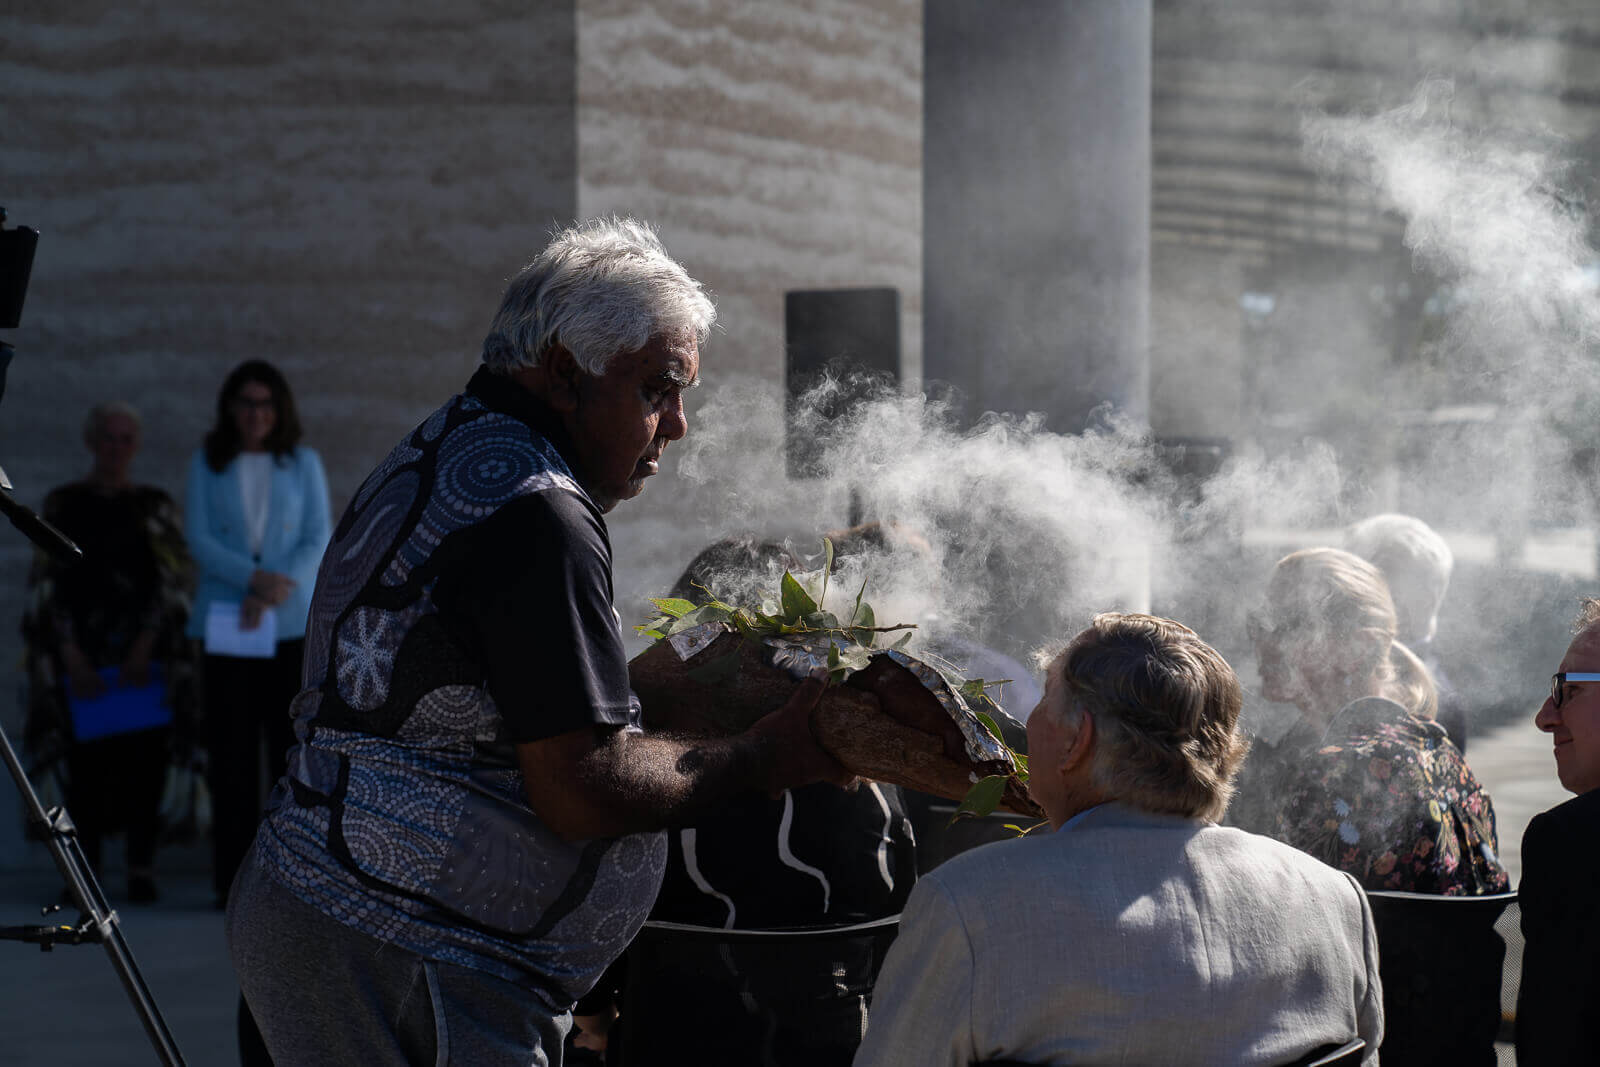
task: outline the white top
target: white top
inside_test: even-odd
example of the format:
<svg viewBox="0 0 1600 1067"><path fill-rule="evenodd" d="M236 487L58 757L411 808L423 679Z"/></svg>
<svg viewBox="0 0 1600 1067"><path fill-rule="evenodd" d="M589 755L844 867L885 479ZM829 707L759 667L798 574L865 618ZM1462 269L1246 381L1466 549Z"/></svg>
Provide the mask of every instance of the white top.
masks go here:
<svg viewBox="0 0 1600 1067"><path fill-rule="evenodd" d="M236 458L242 503L251 554L259 557L264 540L267 525L271 491L271 480L274 456L269 452L242 452Z"/></svg>

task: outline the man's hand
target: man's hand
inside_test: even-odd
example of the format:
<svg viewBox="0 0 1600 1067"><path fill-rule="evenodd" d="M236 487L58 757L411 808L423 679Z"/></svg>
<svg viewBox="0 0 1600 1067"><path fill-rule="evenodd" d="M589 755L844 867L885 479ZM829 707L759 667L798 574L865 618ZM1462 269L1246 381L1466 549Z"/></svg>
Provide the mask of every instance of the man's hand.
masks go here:
<svg viewBox="0 0 1600 1067"><path fill-rule="evenodd" d="M249 584L251 592L268 606L276 606L284 602L296 583L294 579L285 574L257 569L252 573Z"/></svg>
<svg viewBox="0 0 1600 1067"><path fill-rule="evenodd" d="M748 734L772 745L775 758L768 780L768 791L775 796L788 788L823 780L847 789L856 787L858 780L818 744L811 727L812 717L826 690L828 673L819 668L803 681L783 707L765 716L750 727Z"/></svg>

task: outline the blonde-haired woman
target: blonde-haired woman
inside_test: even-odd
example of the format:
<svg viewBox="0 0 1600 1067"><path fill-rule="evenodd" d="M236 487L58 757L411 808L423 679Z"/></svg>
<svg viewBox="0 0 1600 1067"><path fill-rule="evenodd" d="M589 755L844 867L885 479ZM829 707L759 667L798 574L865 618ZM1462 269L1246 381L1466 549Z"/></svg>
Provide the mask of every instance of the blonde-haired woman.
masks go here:
<svg viewBox="0 0 1600 1067"><path fill-rule="evenodd" d="M1445 732L1433 719L1437 692L1426 668L1397 638L1396 612L1389 590L1375 567L1348 552L1315 547L1286 556L1274 567L1262 609L1250 618L1250 635L1256 647L1264 698L1294 704L1302 719L1280 747L1280 772L1271 777L1274 811L1261 829L1353 875L1368 889L1458 895L1504 892L1510 883L1498 860L1495 818L1490 800Z"/></svg>

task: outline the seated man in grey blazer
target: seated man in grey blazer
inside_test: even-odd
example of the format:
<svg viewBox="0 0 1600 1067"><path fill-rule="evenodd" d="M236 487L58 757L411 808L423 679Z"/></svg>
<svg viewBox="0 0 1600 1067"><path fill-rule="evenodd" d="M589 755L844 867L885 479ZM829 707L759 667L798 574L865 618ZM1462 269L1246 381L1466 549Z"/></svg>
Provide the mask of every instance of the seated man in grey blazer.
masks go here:
<svg viewBox="0 0 1600 1067"><path fill-rule="evenodd" d="M1367 1043L1364 1062L1375 1063L1384 1025L1375 933L1364 895L1352 878L1276 841L1217 825L1246 745L1237 730L1241 688L1229 664L1192 631L1177 623L1145 615L1102 614L1050 666L1044 698L1028 720L1031 790L1048 815L1051 830L965 852L923 877L913 891L875 990L868 1030L855 1064L959 1067L997 1059L1039 1064L1288 1064L1359 1037Z"/></svg>

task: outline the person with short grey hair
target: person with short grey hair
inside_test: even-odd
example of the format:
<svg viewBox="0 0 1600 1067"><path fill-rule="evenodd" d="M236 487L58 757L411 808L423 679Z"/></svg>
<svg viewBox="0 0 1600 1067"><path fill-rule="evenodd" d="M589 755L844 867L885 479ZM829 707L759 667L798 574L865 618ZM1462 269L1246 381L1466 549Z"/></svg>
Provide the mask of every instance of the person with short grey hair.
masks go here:
<svg viewBox="0 0 1600 1067"><path fill-rule="evenodd" d="M1438 691L1436 719L1460 751L1467 752L1468 727L1466 709L1445 675L1435 643L1439 613L1450 584L1455 556L1442 536L1420 518L1396 513L1383 513L1358 521L1346 531L1345 550L1375 566L1390 590L1397 620L1397 637L1425 664Z"/></svg>
<svg viewBox="0 0 1600 1067"><path fill-rule="evenodd" d="M88 411L83 426L84 440L90 444L91 449L104 424L108 419L119 418L127 420L136 434L142 433L142 419L136 408L124 401L114 400L95 404Z"/></svg>
<svg viewBox="0 0 1600 1067"><path fill-rule="evenodd" d="M554 348L563 348L588 375L603 375L615 354L639 350L654 336L689 334L702 346L716 320L715 306L699 284L667 252L657 235L646 223L608 215L559 232L545 249L511 280L482 348L482 363L500 374L539 366Z"/></svg>
<svg viewBox="0 0 1600 1067"><path fill-rule="evenodd" d="M1374 920L1356 881L1277 841L1214 824L1227 804L1232 778L1247 745L1238 733L1241 687L1228 663L1190 629L1150 615L1106 613L1076 636L1050 667L1044 698L1028 719L1030 791L1046 812L1049 828L963 853L924 876L914 888L875 990L872 1014L856 1067L948 1065L1011 1061L1033 1064L1212 1063L1273 1065L1303 1061L1360 1039L1366 1063L1375 1062L1384 1029Z"/></svg>
<svg viewBox="0 0 1600 1067"><path fill-rule="evenodd" d="M814 742L809 723L826 675L803 681L789 702L735 738L684 739L643 731L613 599L612 553L604 515L642 491L668 446L687 434L683 392L698 382L701 343L715 318L709 298L643 222L610 216L563 229L510 284L483 349L483 363L464 389L400 441L357 492L335 532L311 602L303 689L290 707L299 743L229 900L228 936L241 987L276 1063L560 1064L572 1009L642 926L660 885L667 852L663 829L708 811L741 789L771 790L850 777Z"/></svg>

